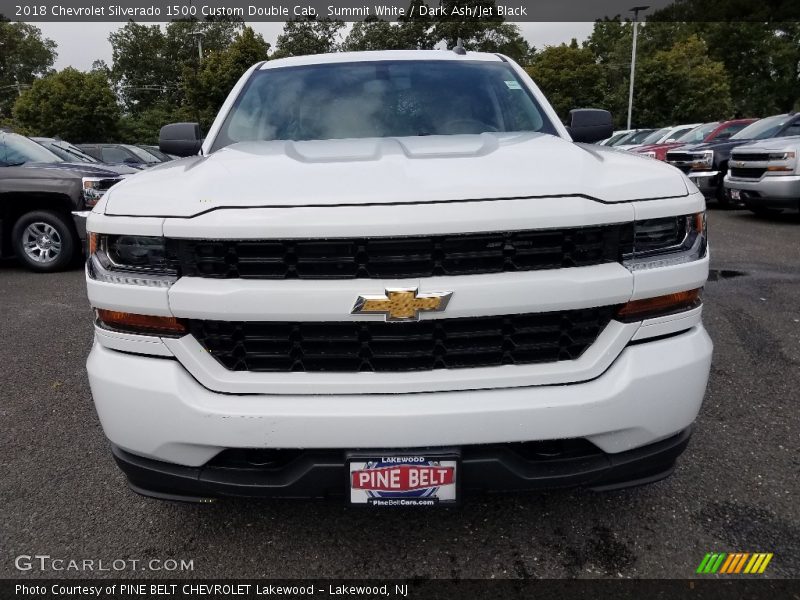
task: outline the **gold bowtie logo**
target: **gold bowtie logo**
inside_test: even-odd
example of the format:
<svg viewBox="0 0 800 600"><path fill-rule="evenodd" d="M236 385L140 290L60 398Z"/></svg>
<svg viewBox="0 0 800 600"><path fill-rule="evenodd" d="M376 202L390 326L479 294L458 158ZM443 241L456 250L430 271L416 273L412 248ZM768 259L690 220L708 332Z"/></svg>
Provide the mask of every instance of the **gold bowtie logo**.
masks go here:
<svg viewBox="0 0 800 600"><path fill-rule="evenodd" d="M419 294L417 288L411 289L387 289L384 295L367 295L359 296L352 310L352 314L383 314L386 321L406 321L419 320L419 312L424 311L444 311L452 295L452 292L438 292L423 294Z"/></svg>

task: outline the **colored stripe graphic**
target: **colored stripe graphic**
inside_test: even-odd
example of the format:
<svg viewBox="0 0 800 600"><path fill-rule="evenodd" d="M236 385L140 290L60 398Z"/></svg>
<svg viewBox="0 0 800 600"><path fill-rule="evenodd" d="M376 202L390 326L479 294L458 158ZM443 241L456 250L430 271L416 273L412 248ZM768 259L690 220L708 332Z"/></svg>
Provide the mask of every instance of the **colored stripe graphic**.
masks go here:
<svg viewBox="0 0 800 600"><path fill-rule="evenodd" d="M765 572L767 566L774 556L773 553L739 553L707 553L702 560L696 571L699 574L761 574Z"/></svg>

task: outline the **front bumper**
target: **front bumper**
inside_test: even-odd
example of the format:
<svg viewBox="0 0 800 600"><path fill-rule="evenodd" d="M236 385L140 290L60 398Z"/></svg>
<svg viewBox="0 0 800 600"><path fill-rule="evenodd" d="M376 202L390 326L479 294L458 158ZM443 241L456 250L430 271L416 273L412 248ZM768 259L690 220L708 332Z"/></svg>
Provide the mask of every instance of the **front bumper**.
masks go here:
<svg viewBox="0 0 800 600"><path fill-rule="evenodd" d="M532 455L518 444L461 447L461 492L505 491L523 491L556 488L585 487L597 491L607 491L651 483L669 476L674 468L675 461L688 445L691 434L691 426L669 438L643 447L616 454L589 451L554 454L555 446L545 455ZM347 472L345 452L338 450L312 450L299 453L288 453L285 461L277 461L267 466L242 465L237 467L213 463L200 467L185 467L135 456L117 447L112 447L114 458L134 491L146 496L169 500L208 502L219 497L337 498L344 497Z"/></svg>
<svg viewBox="0 0 800 600"><path fill-rule="evenodd" d="M87 225L86 227L88 217L91 213L91 211L73 211L72 213L73 221L84 251L86 251L87 229Z"/></svg>
<svg viewBox="0 0 800 600"><path fill-rule="evenodd" d="M719 171L692 171L687 174L687 176L703 194L708 199L713 199L717 192L722 175Z"/></svg>
<svg viewBox="0 0 800 600"><path fill-rule="evenodd" d="M421 448L584 438L606 453L615 454L664 440L689 427L697 415L705 390L711 361L712 343L701 324L676 335L630 344L604 373L589 381L566 385L548 385L461 391L391 394L233 394L214 392L202 386L174 359L142 356L111 350L95 342L87 364L92 392L103 428L112 444L131 454L187 467L201 467L226 448L368 449L373 448Z"/></svg>
<svg viewBox="0 0 800 600"><path fill-rule="evenodd" d="M729 174L725 179L724 184L727 190L739 190L741 194L741 201L749 208L800 209L800 176L763 176L760 180L732 178Z"/></svg>

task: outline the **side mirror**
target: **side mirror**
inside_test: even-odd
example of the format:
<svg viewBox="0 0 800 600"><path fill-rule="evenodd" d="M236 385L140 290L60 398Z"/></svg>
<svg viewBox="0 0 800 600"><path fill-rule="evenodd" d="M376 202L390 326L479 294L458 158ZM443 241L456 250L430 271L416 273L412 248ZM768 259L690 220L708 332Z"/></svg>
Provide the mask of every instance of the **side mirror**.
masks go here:
<svg viewBox="0 0 800 600"><path fill-rule="evenodd" d="M569 123L567 126L567 131L575 142L593 143L610 137L613 133L613 123L611 115L608 111L600 109L572 109L569 114Z"/></svg>
<svg viewBox="0 0 800 600"><path fill-rule="evenodd" d="M159 140L159 147L160 151L168 154L172 154L183 157L195 155L199 152L203 142L202 132L198 123L175 123L163 126L160 131Z"/></svg>

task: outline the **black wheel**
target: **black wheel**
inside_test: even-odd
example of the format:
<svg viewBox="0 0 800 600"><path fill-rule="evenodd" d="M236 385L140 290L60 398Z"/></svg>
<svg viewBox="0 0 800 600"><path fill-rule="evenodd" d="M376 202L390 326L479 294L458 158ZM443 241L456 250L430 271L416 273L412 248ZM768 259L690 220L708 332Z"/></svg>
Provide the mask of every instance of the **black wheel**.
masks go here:
<svg viewBox="0 0 800 600"><path fill-rule="evenodd" d="M63 216L56 212L45 210L28 212L18 219L12 230L12 246L17 257L31 270L39 272L51 272L63 269L69 265L74 255L78 243L76 234L70 222Z"/></svg>

